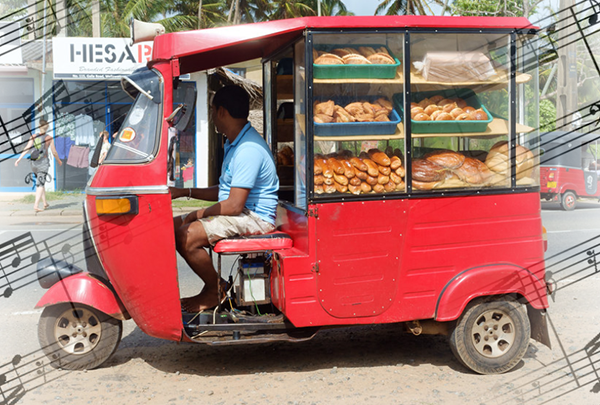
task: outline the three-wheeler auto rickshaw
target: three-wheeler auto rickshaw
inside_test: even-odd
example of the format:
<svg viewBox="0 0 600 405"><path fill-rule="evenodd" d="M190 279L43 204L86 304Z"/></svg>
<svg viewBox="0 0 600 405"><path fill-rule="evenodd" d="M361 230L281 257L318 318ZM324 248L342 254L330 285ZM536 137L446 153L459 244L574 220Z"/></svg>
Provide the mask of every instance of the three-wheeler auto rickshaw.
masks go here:
<svg viewBox="0 0 600 405"><path fill-rule="evenodd" d="M541 196L544 200L559 202L563 210L568 211L574 210L578 199L598 199L600 195L600 162L594 154L599 150L600 142L600 135L595 133L556 131L545 133L541 135L540 183Z"/></svg>
<svg viewBox="0 0 600 405"><path fill-rule="evenodd" d="M123 320L132 319L147 335L175 341L223 345L280 341L296 342L310 339L319 329L390 323L411 334L448 334L450 347L461 363L480 374L506 373L521 361L532 338L550 346L545 314L548 306L539 192L538 133L537 85L536 28L523 18L380 16L303 18L165 34L155 37L152 62L122 80L124 90L136 99L107 156L87 185L84 207L87 261L87 272L51 274L41 269L49 289L36 306L43 309L39 326L40 343L54 366L69 369L89 369L103 364L119 346ZM182 75L262 57L264 100L264 136L276 157L281 182L276 231L270 234L224 239L211 248L220 276L222 255L241 255L228 299L215 309L192 315L181 311L171 196L168 187L173 155L169 136L187 126L196 96L193 92L175 97Z"/></svg>

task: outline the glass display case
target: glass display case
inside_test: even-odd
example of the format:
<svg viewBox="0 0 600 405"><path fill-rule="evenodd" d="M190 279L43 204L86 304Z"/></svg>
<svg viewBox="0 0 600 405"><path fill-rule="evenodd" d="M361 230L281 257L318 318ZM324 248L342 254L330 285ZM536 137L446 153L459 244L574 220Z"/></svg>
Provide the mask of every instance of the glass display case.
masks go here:
<svg viewBox="0 0 600 405"><path fill-rule="evenodd" d="M426 192L438 194L535 187L539 185L538 156L536 149L538 118L538 82L535 39L515 33L479 30L403 30L383 32L372 29L358 32L330 32L310 31L294 50L294 104L294 135L295 185L302 189L293 197L297 206L306 207L306 200L360 198L383 198L387 195L420 194ZM274 146L274 152L281 152L281 146Z"/></svg>

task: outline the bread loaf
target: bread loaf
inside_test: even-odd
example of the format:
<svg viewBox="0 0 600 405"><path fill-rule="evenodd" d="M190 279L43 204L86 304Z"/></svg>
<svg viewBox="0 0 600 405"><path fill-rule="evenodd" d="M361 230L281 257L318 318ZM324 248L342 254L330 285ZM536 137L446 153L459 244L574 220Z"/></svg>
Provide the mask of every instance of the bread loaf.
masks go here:
<svg viewBox="0 0 600 405"><path fill-rule="evenodd" d="M344 159L340 159L340 163L341 161L343 168L344 166L344 172L343 174L349 179L354 177L355 176L354 169L353 165L349 162L349 160Z"/></svg>
<svg viewBox="0 0 600 405"><path fill-rule="evenodd" d="M377 193L381 193L385 191L385 189L383 185L381 184L376 184L372 187L373 189L373 191Z"/></svg>
<svg viewBox="0 0 600 405"><path fill-rule="evenodd" d="M340 175L334 172L333 176L334 182L335 182L342 185L347 186L349 182L347 177L343 175Z"/></svg>
<svg viewBox="0 0 600 405"><path fill-rule="evenodd" d="M395 170L402 166L402 162L400 158L397 156L391 156L390 159L390 168L393 170Z"/></svg>
<svg viewBox="0 0 600 405"><path fill-rule="evenodd" d="M377 184L378 184L378 177L379 176L375 177L369 175L366 180L366 181L369 185L374 186Z"/></svg>
<svg viewBox="0 0 600 405"><path fill-rule="evenodd" d="M391 162L389 158L386 154L382 152L378 149L370 149L368 152L369 158L376 163L383 166L390 166Z"/></svg>
<svg viewBox="0 0 600 405"><path fill-rule="evenodd" d="M344 168L342 164L337 158L331 157L327 159L327 162L332 169L334 173L342 175L344 174Z"/></svg>
<svg viewBox="0 0 600 405"><path fill-rule="evenodd" d="M361 189L360 184L358 185L349 184L348 186L348 190L353 194L358 195L361 193Z"/></svg>
<svg viewBox="0 0 600 405"><path fill-rule="evenodd" d="M388 166L386 166L378 165L378 169L380 173L386 176L389 176L391 172L391 168Z"/></svg>
<svg viewBox="0 0 600 405"><path fill-rule="evenodd" d="M368 169L367 165L360 159L356 157L352 157L351 159L350 157L350 163L356 168L361 171L366 172Z"/></svg>
<svg viewBox="0 0 600 405"><path fill-rule="evenodd" d="M314 178L314 184L317 185L323 185L324 183L324 177L321 175L315 175Z"/></svg>
<svg viewBox="0 0 600 405"><path fill-rule="evenodd" d="M436 182L442 180L445 176L445 169L435 163L425 159L415 159L412 163L412 180L428 183L429 182Z"/></svg>
<svg viewBox="0 0 600 405"><path fill-rule="evenodd" d="M474 158L466 157L462 165L458 168L451 171L457 175L459 179L467 183L475 185L481 185L487 182L491 178L492 174L484 163Z"/></svg>
<svg viewBox="0 0 600 405"><path fill-rule="evenodd" d="M362 182L360 186L362 193L368 193L372 191L372 187L366 182Z"/></svg>
<svg viewBox="0 0 600 405"><path fill-rule="evenodd" d="M396 187L396 183L392 182L394 181L389 181L388 183L384 184L384 188L385 192L391 192L395 191Z"/></svg>
<svg viewBox="0 0 600 405"><path fill-rule="evenodd" d="M379 175L378 165L373 161L370 159L366 158L362 160L366 165L367 167L367 172L370 176L375 177Z"/></svg>
<svg viewBox="0 0 600 405"><path fill-rule="evenodd" d="M324 187L323 185L315 185L314 190L316 194L323 194L325 192Z"/></svg>
<svg viewBox="0 0 600 405"><path fill-rule="evenodd" d="M424 158L443 167L447 169L455 169L461 166L465 160L465 156L459 153L452 151L440 150L442 151L437 151L426 154Z"/></svg>
<svg viewBox="0 0 600 405"><path fill-rule="evenodd" d="M508 175L510 164L508 156L508 141L500 141L492 146L486 158L485 163L492 172ZM520 145L516 145L515 150L516 174L517 180L527 177L531 177L535 163L533 153L528 149Z"/></svg>
<svg viewBox="0 0 600 405"><path fill-rule="evenodd" d="M354 166L354 171L356 178L357 178L364 181L365 180L367 179L368 175L366 171L362 171L355 167Z"/></svg>
<svg viewBox="0 0 600 405"><path fill-rule="evenodd" d="M353 177L349 179L349 185L358 186L362 183L361 179L360 179L357 177Z"/></svg>
<svg viewBox="0 0 600 405"><path fill-rule="evenodd" d="M346 193L348 190L347 184L345 185L341 184L336 181L334 181L334 185L335 191L342 193Z"/></svg>

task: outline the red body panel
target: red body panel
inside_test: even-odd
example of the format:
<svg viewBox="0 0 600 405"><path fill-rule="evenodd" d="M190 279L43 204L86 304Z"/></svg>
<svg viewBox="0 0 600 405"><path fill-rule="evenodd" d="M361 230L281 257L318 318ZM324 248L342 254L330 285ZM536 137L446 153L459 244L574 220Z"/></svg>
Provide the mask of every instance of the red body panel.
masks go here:
<svg viewBox="0 0 600 405"><path fill-rule="evenodd" d="M600 182L596 193L592 195L587 193L585 183L584 171L582 169L561 167L552 167L542 166L540 169L540 192L546 194L562 194L568 191L573 191L579 197L596 197L600 196ZM548 182L552 181L556 182L556 187L548 187ZM550 173L554 173L554 179L550 180Z"/></svg>
<svg viewBox="0 0 600 405"><path fill-rule="evenodd" d="M222 66L246 60L264 57L301 36L306 28L320 29L387 28L418 27L426 28L501 29L525 29L534 28L526 18L494 17L448 17L426 16L346 16L342 17L309 17L270 21L266 22L166 34L155 37L152 56L154 61L180 59L180 74Z"/></svg>
<svg viewBox="0 0 600 405"><path fill-rule="evenodd" d="M99 257L110 281L129 313L143 331L152 336L172 340L180 340L183 328L179 298L178 279L171 199L170 194L138 194L139 210L138 215L96 215L95 196L88 193L86 201L90 229L98 251ZM159 134L161 139L159 152L154 160L148 164L122 165L101 165L89 186L98 191L108 188L115 188L122 191L121 195L136 194L135 189L128 191L127 187L162 186L166 188L167 178L167 146L166 137ZM165 92L163 116L168 116L172 110L172 92L168 88ZM154 67L160 69L167 87L172 82L169 63ZM167 123L162 119L162 133L167 134Z"/></svg>
<svg viewBox="0 0 600 405"><path fill-rule="evenodd" d="M61 303L79 303L84 304L99 310L117 319L125 320L130 318L122 304L110 289L100 281L92 276L88 273L79 273L58 282L51 287L43 296L37 304L35 308L40 308Z"/></svg>
<svg viewBox="0 0 600 405"><path fill-rule="evenodd" d="M273 291L278 291L277 305L296 326L399 322L408 320L436 318L446 320L456 319L468 301L477 296L516 293L523 295L536 308L547 308L544 278L542 231L538 193L521 194L334 203L316 205L318 218L308 218L308 235L315 235L314 246L306 253L293 249L277 252ZM464 271L484 267L485 271Z"/></svg>

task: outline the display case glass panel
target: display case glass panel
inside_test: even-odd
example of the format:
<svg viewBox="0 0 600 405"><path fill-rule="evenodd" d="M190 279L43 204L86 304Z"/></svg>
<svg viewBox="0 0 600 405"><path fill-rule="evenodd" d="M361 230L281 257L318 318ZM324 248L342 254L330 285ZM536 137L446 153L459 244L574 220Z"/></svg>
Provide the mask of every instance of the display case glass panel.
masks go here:
<svg viewBox="0 0 600 405"><path fill-rule="evenodd" d="M315 33L313 37L312 64L313 82L312 129L314 137L313 151L314 183L314 194L316 198L328 196L358 196L362 195L405 192L404 173L404 143L401 113L393 101L395 94L402 94L404 88L402 74L404 33L370 33Z"/></svg>

